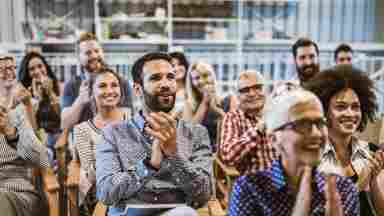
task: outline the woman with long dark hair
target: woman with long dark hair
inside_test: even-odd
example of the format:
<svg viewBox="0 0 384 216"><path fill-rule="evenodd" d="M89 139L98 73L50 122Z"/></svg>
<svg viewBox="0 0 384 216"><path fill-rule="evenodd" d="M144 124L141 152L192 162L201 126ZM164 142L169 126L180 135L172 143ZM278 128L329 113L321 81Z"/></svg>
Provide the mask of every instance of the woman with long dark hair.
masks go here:
<svg viewBox="0 0 384 216"><path fill-rule="evenodd" d="M54 145L58 136L60 133L60 109L59 98L60 96L59 83L52 69L44 57L40 53L34 52L30 52L25 55L20 64L18 78L20 83L31 92L35 104L34 109L36 122L31 124L37 125L38 135L43 142L46 142L53 155L54 151Z"/></svg>

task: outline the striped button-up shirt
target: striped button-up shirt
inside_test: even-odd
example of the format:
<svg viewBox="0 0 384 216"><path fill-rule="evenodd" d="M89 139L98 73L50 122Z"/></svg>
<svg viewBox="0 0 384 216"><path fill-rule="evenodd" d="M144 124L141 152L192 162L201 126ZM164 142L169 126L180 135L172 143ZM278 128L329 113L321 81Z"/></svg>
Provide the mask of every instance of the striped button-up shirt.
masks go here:
<svg viewBox="0 0 384 216"><path fill-rule="evenodd" d="M17 128L17 132L19 137L17 143L8 143L4 135L0 134L0 192L13 192L20 201L20 206L17 206L16 212L21 215L30 215L33 209L39 208L40 199L39 194L32 183L31 172L30 168L32 167L49 168L48 154L47 149L44 147L36 136L32 128L27 120L25 111L23 105L19 105L9 113L9 120L11 125Z"/></svg>
<svg viewBox="0 0 384 216"><path fill-rule="evenodd" d="M368 142L359 139L353 136L351 144L351 157L350 159L353 169L358 176L364 168L370 164L370 162L368 158L372 158L370 151ZM343 167L338 160L336 155L336 151L333 144L329 141L323 148L321 151L321 158L319 168L321 172L338 174L339 175L345 175Z"/></svg>
<svg viewBox="0 0 384 216"><path fill-rule="evenodd" d="M112 205L119 208L123 211L124 204L146 204L138 198L138 194L143 191L152 191L154 192L167 190L171 191L178 190L184 193L187 204L196 207L200 206L206 203L210 195L210 179L212 167L212 154L210 150L208 133L206 129L199 125L186 122L182 120L178 120L177 131L177 155L170 157L164 157L157 172L146 165L145 160L151 156L151 142L143 133L144 124L145 124L143 117L138 113L132 120L109 126L104 129L104 137L102 142L96 146L96 161L97 197L107 205ZM116 211L115 207L112 211Z"/></svg>
<svg viewBox="0 0 384 216"><path fill-rule="evenodd" d="M220 143L220 153L224 163L233 166L234 164L241 174L247 174L256 172L270 167L273 160L277 159L277 153L271 144L271 143L266 140L264 124L261 119L247 116L242 110L238 110L227 113L226 114L223 120Z"/></svg>

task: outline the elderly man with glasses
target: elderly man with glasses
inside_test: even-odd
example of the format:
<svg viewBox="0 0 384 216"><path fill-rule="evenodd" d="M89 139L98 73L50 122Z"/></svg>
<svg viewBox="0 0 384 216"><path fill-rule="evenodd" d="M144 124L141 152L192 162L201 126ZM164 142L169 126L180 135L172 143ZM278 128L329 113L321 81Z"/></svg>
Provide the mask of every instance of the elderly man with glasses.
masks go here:
<svg viewBox="0 0 384 216"><path fill-rule="evenodd" d="M263 120L261 119L265 101L264 80L261 74L256 71L249 70L241 73L238 80L238 92L239 108L238 110L226 113L223 122L221 134L220 149L219 151L224 163L231 166L236 166L237 170L242 174L254 173L261 170L268 168L273 160L277 158L277 154L274 148L266 141L265 136L259 136L259 133L265 133Z"/></svg>
<svg viewBox="0 0 384 216"><path fill-rule="evenodd" d="M271 101L266 105L265 120L268 135L268 142L272 143L280 153L281 157L273 162L271 168L252 175L239 176L234 186L229 207L229 215L243 216L248 215L334 215L359 215L359 209L358 190L349 179L335 175L324 176L316 168L320 158L320 150L327 140L328 133L322 105L318 98L313 93L304 90L299 87L290 86L287 90L273 95Z"/></svg>

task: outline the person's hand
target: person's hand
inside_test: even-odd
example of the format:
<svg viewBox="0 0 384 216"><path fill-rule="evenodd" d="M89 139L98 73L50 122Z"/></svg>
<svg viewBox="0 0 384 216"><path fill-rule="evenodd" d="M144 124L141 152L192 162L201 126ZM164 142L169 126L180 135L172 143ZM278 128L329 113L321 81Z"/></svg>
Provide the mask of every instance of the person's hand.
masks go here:
<svg viewBox="0 0 384 216"><path fill-rule="evenodd" d="M9 123L8 111L4 106L0 105L0 134L3 134L7 138L11 138L11 139L16 137L17 136L17 132L16 128L11 126L10 121Z"/></svg>
<svg viewBox="0 0 384 216"><path fill-rule="evenodd" d="M8 113L6 108L0 105L0 134L6 134L7 131L9 127L8 114Z"/></svg>
<svg viewBox="0 0 384 216"><path fill-rule="evenodd" d="M22 84L18 83L15 87L15 88L13 92L13 97L16 103L17 104L22 103L26 106L30 106L32 105L31 100L32 96L30 91L25 88Z"/></svg>
<svg viewBox="0 0 384 216"><path fill-rule="evenodd" d="M364 167L359 175L358 185L359 191L366 190L368 185L374 181L379 174L384 168L384 154L383 150L380 150L375 153L373 157L368 157L367 160L369 161L369 165Z"/></svg>
<svg viewBox="0 0 384 216"><path fill-rule="evenodd" d="M82 105L83 105L89 102L90 101L89 88L89 81L86 80L82 82L80 86L79 94L76 100Z"/></svg>
<svg viewBox="0 0 384 216"><path fill-rule="evenodd" d="M68 173L66 181L66 185L69 187L76 187L79 185L80 179L80 162L76 160L73 160L69 163L68 168Z"/></svg>
<svg viewBox="0 0 384 216"><path fill-rule="evenodd" d="M157 139L153 142L152 146L152 150L150 162L151 166L152 166L157 169L160 169L160 165L163 158L163 156L160 144L158 140Z"/></svg>
<svg viewBox="0 0 384 216"><path fill-rule="evenodd" d="M328 216L341 216L343 215L343 211L341 199L339 192L337 191L336 182L336 176L334 175L328 175L324 178L326 178L325 189L325 196L326 200L325 209L325 215Z"/></svg>
<svg viewBox="0 0 384 216"><path fill-rule="evenodd" d="M167 156L173 155L177 152L176 135L176 125L177 121L176 121L175 117L170 114L160 112L156 113L152 113L145 117L149 125L150 126L146 128L146 132L151 135L158 140L161 149L163 153Z"/></svg>
<svg viewBox="0 0 384 216"><path fill-rule="evenodd" d="M296 202L292 212L292 216L309 216L311 211L312 188L311 186L312 180L312 167L308 166L305 166L303 170L300 181L300 184L297 196L296 197Z"/></svg>
<svg viewBox="0 0 384 216"><path fill-rule="evenodd" d="M41 90L42 81L39 79L33 79L32 82L32 84L29 90L32 92L33 92L33 96L39 100L42 98L42 88Z"/></svg>

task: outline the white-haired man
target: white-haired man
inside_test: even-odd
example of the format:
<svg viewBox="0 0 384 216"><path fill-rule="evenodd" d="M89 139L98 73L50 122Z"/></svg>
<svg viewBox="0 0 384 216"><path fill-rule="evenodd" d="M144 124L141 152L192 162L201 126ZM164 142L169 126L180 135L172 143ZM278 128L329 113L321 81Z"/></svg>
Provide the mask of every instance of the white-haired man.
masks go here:
<svg viewBox="0 0 384 216"><path fill-rule="evenodd" d="M348 178L335 175L325 176L317 171L316 167L320 158L320 149L326 142L328 134L322 104L314 94L297 87L291 87L287 91L283 91L278 94L272 94L273 98L267 103L264 116L268 135L268 142L272 143L280 153L281 157L273 162L271 168L254 174L239 177L234 185L229 210L229 215L243 216L248 215L298 215L302 216L313 215L330 215L334 216L345 215L350 216L359 214L359 199L357 189Z"/></svg>

